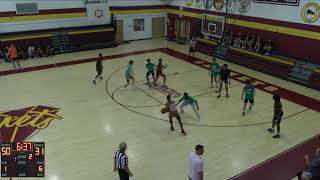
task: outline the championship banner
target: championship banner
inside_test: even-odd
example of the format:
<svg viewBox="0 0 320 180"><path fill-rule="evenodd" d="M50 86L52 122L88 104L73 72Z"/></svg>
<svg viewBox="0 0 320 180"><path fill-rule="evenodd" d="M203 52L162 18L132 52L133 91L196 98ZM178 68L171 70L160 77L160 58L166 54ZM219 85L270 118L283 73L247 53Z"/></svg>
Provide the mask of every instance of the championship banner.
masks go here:
<svg viewBox="0 0 320 180"><path fill-rule="evenodd" d="M301 0L253 0L253 2L258 3L264 3L275 4L284 5L295 6L299 6L299 1Z"/></svg>

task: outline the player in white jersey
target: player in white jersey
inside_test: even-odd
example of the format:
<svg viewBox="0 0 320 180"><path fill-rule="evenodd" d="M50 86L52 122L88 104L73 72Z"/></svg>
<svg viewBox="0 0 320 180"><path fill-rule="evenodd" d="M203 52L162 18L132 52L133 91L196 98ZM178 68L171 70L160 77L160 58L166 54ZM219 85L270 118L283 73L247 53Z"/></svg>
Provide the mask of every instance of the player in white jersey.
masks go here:
<svg viewBox="0 0 320 180"><path fill-rule="evenodd" d="M133 67L134 61L132 60L130 60L126 70L125 72L125 76L127 83L124 87L126 88L129 84L130 86L130 80L132 81L132 85L134 85L135 81L134 75L133 72Z"/></svg>
<svg viewBox="0 0 320 180"><path fill-rule="evenodd" d="M183 125L181 121L181 118L177 109L176 106L175 102L171 100L171 96L169 94L167 97L167 103L165 104L166 108L169 108L169 118L171 127L171 131L174 131L173 124L172 118L173 120L174 116L178 121L181 128L181 133L185 135L186 135L186 133L183 128Z"/></svg>

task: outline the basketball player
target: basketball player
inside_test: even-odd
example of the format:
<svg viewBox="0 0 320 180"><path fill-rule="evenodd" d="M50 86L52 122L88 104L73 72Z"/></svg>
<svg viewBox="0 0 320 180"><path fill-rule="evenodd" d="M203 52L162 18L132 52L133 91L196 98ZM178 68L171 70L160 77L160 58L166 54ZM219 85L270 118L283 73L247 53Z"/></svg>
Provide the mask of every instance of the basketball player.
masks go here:
<svg viewBox="0 0 320 180"><path fill-rule="evenodd" d="M244 102L243 113L243 117L245 114L245 110L248 102L250 102L250 105L249 110L251 110L254 104L255 92L255 87L249 82L251 81L246 81L246 84L244 88L243 89L241 97L241 100L243 100L243 95L245 94Z"/></svg>
<svg viewBox="0 0 320 180"><path fill-rule="evenodd" d="M156 80L154 81L158 81L160 75L161 76L163 77L163 85L165 85L166 81L166 76L167 75L163 74L163 69L164 69L168 66L164 65L163 66L162 60L160 57L159 62L157 66L156 75Z"/></svg>
<svg viewBox="0 0 320 180"><path fill-rule="evenodd" d="M154 81L155 83L156 78L155 80L155 75L154 70L155 72L154 67L155 69L156 65L150 62L152 61L149 59L147 59L146 69L147 68L146 78L149 85L150 87L151 85L151 84L149 80L149 78L150 74L151 74Z"/></svg>
<svg viewBox="0 0 320 180"><path fill-rule="evenodd" d="M277 134L272 137L275 138L280 138L280 125L282 118L283 114L282 105L280 101L280 97L279 95L275 95L273 96L274 104L274 115L272 123L272 128L267 129L269 132L274 133L274 128L276 124L277 127Z"/></svg>
<svg viewBox="0 0 320 180"><path fill-rule="evenodd" d="M224 64L222 69L220 70L219 74L219 78L218 78L220 82L220 85L217 98L220 98L221 96L221 92L223 83L225 84L226 94L227 99L229 97L228 90L228 83L229 85L231 84L230 77L230 70L228 69L228 65L226 64Z"/></svg>
<svg viewBox="0 0 320 180"><path fill-rule="evenodd" d="M96 62L96 68L97 76L94 78L93 83L96 84L96 79L99 77L102 81L103 77L101 76L104 68L102 62L102 55L100 52L99 57Z"/></svg>
<svg viewBox="0 0 320 180"><path fill-rule="evenodd" d="M213 88L213 80L215 81L216 87L217 88L218 88L218 84L217 77L219 72L219 68L220 68L219 64L217 63L215 58L213 58L212 60L212 64L211 62L209 72L211 79L211 84L210 88Z"/></svg>
<svg viewBox="0 0 320 180"><path fill-rule="evenodd" d="M184 106L191 105L193 110L197 116L200 121L199 109L198 103L193 97L188 95L188 93L184 93L183 97L181 98L177 104L179 104L182 100L183 102L180 106L181 113L184 113L183 108Z"/></svg>
<svg viewBox="0 0 320 180"><path fill-rule="evenodd" d="M171 127L171 131L174 131L173 124L173 123L172 119L175 118L178 120L181 130L181 133L185 135L186 135L186 133L183 128L183 125L181 121L181 118L176 107L176 106L175 102L171 100L171 96L169 94L167 97L167 103L165 105L168 109L169 107L169 118Z"/></svg>
<svg viewBox="0 0 320 180"><path fill-rule="evenodd" d="M130 60L126 70L125 72L125 76L127 83L124 87L126 88L129 84L130 86L130 80L132 81L132 85L134 85L135 81L134 75L133 72L133 67L134 61L132 60Z"/></svg>

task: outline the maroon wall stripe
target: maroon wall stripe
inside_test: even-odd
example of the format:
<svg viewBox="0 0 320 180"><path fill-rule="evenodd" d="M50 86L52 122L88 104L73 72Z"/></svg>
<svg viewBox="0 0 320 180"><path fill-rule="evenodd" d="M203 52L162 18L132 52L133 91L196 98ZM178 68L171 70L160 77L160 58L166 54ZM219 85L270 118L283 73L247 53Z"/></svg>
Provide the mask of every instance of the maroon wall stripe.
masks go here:
<svg viewBox="0 0 320 180"><path fill-rule="evenodd" d="M53 9L41 10L40 9L38 14L16 14L16 12L15 11L1 12L0 13L0 17L4 17L17 16L33 16L38 15L55 14L71 13L75 13L86 12L86 8L69 8L67 9Z"/></svg>

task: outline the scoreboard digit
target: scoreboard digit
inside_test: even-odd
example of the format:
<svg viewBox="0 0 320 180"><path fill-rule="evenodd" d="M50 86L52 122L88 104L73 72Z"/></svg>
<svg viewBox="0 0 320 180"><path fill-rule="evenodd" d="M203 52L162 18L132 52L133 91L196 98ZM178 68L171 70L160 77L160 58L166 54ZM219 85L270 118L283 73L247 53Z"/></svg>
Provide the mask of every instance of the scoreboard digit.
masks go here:
<svg viewBox="0 0 320 180"><path fill-rule="evenodd" d="M10 143L1 143L1 177L45 177L45 142L12 142Z"/></svg>

